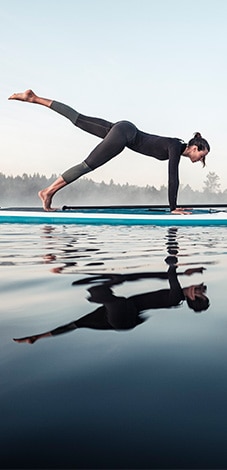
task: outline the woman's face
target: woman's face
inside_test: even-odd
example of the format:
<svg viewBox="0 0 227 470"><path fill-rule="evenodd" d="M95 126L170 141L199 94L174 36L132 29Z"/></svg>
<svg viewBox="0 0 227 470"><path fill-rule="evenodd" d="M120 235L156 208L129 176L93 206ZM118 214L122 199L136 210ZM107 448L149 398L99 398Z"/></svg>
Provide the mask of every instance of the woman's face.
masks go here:
<svg viewBox="0 0 227 470"><path fill-rule="evenodd" d="M190 158L191 162L194 163L200 161L202 161L204 157L208 154L208 150L207 149L203 150L198 150L198 147L195 145L191 145L193 146L186 147L185 152L182 154Z"/></svg>
<svg viewBox="0 0 227 470"><path fill-rule="evenodd" d="M199 298L205 299L206 298L205 293L207 289L207 287L202 283L198 285L193 285L188 287L187 294L187 295L191 300L195 300L196 297Z"/></svg>

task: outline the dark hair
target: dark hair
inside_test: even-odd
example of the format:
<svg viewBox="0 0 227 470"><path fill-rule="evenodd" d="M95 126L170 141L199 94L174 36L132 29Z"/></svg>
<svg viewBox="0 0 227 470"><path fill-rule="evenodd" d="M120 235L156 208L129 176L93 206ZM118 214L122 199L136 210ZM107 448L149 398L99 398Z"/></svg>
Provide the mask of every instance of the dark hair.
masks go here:
<svg viewBox="0 0 227 470"><path fill-rule="evenodd" d="M198 312L197 313L208 309L210 304L209 301L209 299L207 297L201 298L197 296L196 295L194 300L190 299L187 296L186 300L189 307L190 308L194 310L194 312Z"/></svg>
<svg viewBox="0 0 227 470"><path fill-rule="evenodd" d="M208 150L206 151L210 152L210 146L206 139L202 138L201 134L198 132L196 132L193 138L189 140L188 145L189 146L197 145L198 151L204 150ZM202 160L203 166L205 166L205 157L203 157Z"/></svg>

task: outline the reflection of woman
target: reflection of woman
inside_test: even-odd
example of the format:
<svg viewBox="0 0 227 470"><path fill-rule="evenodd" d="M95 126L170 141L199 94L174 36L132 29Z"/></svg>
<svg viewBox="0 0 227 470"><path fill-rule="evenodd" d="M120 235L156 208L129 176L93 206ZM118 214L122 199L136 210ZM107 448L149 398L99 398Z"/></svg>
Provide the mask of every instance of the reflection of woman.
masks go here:
<svg viewBox="0 0 227 470"><path fill-rule="evenodd" d="M23 101L35 103L52 109L70 120L74 125L87 132L103 139L101 143L97 146L83 162L67 170L52 184L47 188L39 192L43 207L47 211L51 210L51 204L54 194L65 186L71 183L83 175L101 166L122 152L125 147L126 147L140 154L151 156L161 161L169 160L169 176L168 191L170 208L174 213L183 214L183 209L176 209L178 188L179 184L178 168L181 156L187 157L194 163L200 161L205 165L205 157L211 149L207 141L201 137L200 133L196 133L194 137L187 144L177 138L164 137L146 133L137 129L135 125L127 121L121 121L114 123L98 118L85 116L62 103L37 96L32 90L27 90L26 92L13 94L9 99L13 99Z"/></svg>
<svg viewBox="0 0 227 470"><path fill-rule="evenodd" d="M23 338L15 339L15 341L33 343L39 339L57 335L75 330L81 328L86 328L102 330L126 330L131 329L142 323L145 320L140 315L150 309L159 309L177 307L182 301L186 300L190 308L197 312L205 310L209 307L209 301L205 294L206 288L203 284L189 286L182 289L178 280L175 266L170 266L167 273L148 273L143 277L154 277L159 278L168 277L170 288L155 291L132 296L128 298L115 296L112 291L111 285L118 284L125 280L129 280L130 276L116 276L108 282L100 285L94 286L89 289L90 297L88 301L103 304L94 311L74 321L50 331L44 333ZM188 270L183 274L192 274L193 270ZM137 279L143 276L133 274L133 281L137 275ZM194 272L202 272L200 267L200 271L196 268Z"/></svg>

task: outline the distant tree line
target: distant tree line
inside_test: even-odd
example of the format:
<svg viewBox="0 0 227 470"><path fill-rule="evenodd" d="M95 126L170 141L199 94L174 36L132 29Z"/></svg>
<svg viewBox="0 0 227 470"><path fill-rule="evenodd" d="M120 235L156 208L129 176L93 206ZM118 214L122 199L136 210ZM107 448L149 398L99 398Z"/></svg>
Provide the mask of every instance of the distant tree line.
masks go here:
<svg viewBox="0 0 227 470"><path fill-rule="evenodd" d="M117 184L112 180L108 184L104 182L97 183L90 179L84 177L60 191L56 196L54 200L54 205L61 206L66 204L73 205L97 205L120 204L167 204L167 187L163 185L158 189L153 186L140 187L135 185L123 184ZM38 191L47 186L56 179L57 175L53 175L49 178L38 173L31 175L24 174L21 176L6 176L0 172L0 206L40 206L40 202L37 195ZM220 191L220 178L215 172L209 172L201 190L194 190L188 185L180 187L178 204L226 203L227 189Z"/></svg>

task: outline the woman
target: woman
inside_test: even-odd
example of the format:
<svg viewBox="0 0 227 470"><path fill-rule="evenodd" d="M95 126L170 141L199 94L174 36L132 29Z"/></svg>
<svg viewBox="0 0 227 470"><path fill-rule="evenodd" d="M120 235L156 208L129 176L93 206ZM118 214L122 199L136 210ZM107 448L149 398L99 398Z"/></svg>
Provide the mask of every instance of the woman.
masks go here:
<svg viewBox="0 0 227 470"><path fill-rule="evenodd" d="M23 93L14 93L9 99L17 100L39 104L48 107L69 119L76 126L89 133L97 136L103 139L101 143L97 146L83 162L67 170L48 187L39 192L39 197L41 198L44 210L49 211L53 210L51 207L52 199L55 193L65 186L71 183L83 175L99 167L120 153L126 147L136 152L144 155L151 156L159 160L169 160L168 183L168 193L170 208L171 212L175 214L183 214L187 212L177 207L177 196L179 184L178 169L181 155L189 158L193 162L201 161L205 167L205 158L210 150L210 146L206 140L202 138L200 133L196 133L192 139L187 144L177 138L173 138L158 136L142 132L135 127L135 125L127 121L120 121L116 123L112 123L102 119L84 116L68 106L59 102L37 96L32 90L28 90Z"/></svg>
<svg viewBox="0 0 227 470"><path fill-rule="evenodd" d="M18 343L27 343L32 344L40 339L55 336L82 328L86 328L105 331L110 330L120 331L133 329L146 321L149 317L144 317L145 313L155 309L159 310L171 308L180 306L185 300L190 308L196 313L206 311L209 307L209 298L205 295L206 287L203 283L182 288L178 280L178 275L190 275L196 272L203 273L203 268L193 268L177 274L176 269L178 267L171 265L166 273L162 272L144 273L120 275L102 275L73 282L74 286L92 282L103 279L103 283L91 287L87 289L90 295L88 301L94 303L103 304L93 311L73 321L46 332L21 338L13 338ZM133 281L147 278L148 279L168 279L169 283L169 289L161 289L154 291L150 291L140 294L133 295L127 298L122 296L116 296L112 290L112 286L121 284L126 281Z"/></svg>

